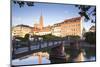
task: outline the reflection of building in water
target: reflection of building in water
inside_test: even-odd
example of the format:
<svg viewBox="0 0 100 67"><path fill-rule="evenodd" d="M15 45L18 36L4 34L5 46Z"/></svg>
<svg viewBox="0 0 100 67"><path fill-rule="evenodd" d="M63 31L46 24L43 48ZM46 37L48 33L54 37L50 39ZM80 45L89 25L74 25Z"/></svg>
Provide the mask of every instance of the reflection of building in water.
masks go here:
<svg viewBox="0 0 100 67"><path fill-rule="evenodd" d="M75 53L75 49L73 53L72 51L72 55L71 53L68 58L68 62L79 62L86 61L86 56L84 55L86 55L85 51L81 50L83 51L76 51Z"/></svg>
<svg viewBox="0 0 100 67"><path fill-rule="evenodd" d="M84 52L80 52L78 56L73 60L76 62L86 61L85 60Z"/></svg>
<svg viewBox="0 0 100 67"><path fill-rule="evenodd" d="M45 52L36 52L38 53L33 53L33 56L36 56L41 55L43 57L49 58L49 53Z"/></svg>
<svg viewBox="0 0 100 67"><path fill-rule="evenodd" d="M82 17L74 17L76 18L67 19L60 23L54 24L52 30L52 34L56 36L60 36L63 37L69 35L75 35L82 36L82 31L83 29L82 22L83 24Z"/></svg>
<svg viewBox="0 0 100 67"><path fill-rule="evenodd" d="M41 64L42 64L42 58L45 57L48 59L49 59L49 54L46 52L36 52L38 53L33 53L33 56L38 56L38 63Z"/></svg>
<svg viewBox="0 0 100 67"><path fill-rule="evenodd" d="M17 25L12 28L12 36L16 36L23 37L26 35L24 34L32 34L32 27L29 27L31 26L20 24L22 25Z"/></svg>

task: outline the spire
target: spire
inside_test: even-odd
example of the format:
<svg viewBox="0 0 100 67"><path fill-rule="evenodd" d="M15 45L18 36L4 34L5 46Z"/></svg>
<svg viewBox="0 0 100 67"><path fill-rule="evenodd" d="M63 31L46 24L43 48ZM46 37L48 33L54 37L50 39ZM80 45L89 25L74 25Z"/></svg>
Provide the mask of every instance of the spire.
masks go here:
<svg viewBox="0 0 100 67"><path fill-rule="evenodd" d="M41 11L40 22L40 29L43 29L43 18L42 13Z"/></svg>

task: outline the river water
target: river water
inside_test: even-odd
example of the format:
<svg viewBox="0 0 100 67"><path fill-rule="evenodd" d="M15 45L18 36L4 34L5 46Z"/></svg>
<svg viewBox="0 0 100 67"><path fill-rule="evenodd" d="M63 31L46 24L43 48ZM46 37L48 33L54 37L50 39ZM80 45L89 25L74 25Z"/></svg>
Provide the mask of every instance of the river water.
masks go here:
<svg viewBox="0 0 100 67"><path fill-rule="evenodd" d="M12 60L12 65L26 65L39 64L39 62L38 58L39 60L38 56L28 55L28 56L17 59ZM84 61L95 61L96 59L96 57L94 56L90 56L87 58L88 57L83 57L85 58ZM50 64L50 60L46 57L42 57L42 64Z"/></svg>
<svg viewBox="0 0 100 67"><path fill-rule="evenodd" d="M39 64L38 61L38 56L33 56L31 55L27 57L22 59L16 59L12 61L12 65L28 65L35 64ZM42 64L45 64L50 63L50 60L45 57L42 57Z"/></svg>

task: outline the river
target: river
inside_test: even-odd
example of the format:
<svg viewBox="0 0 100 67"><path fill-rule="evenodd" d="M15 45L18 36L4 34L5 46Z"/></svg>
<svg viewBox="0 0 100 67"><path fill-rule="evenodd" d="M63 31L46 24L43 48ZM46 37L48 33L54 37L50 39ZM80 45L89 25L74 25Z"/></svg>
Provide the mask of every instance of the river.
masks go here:
<svg viewBox="0 0 100 67"><path fill-rule="evenodd" d="M30 55L17 59L12 60L12 65L28 65L39 64L39 57L37 56ZM86 56L84 57L84 61L95 61L96 60L96 56L93 55L89 56L88 57ZM40 64L50 64L50 60L48 58L44 56L45 57L42 57L41 61L42 63Z"/></svg>

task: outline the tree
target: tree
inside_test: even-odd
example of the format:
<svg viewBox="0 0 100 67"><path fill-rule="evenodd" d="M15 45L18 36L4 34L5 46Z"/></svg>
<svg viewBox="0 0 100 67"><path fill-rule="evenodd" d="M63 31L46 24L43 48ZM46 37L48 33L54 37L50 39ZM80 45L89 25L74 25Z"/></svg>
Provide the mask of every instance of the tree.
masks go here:
<svg viewBox="0 0 100 67"><path fill-rule="evenodd" d="M84 34L85 40L87 42L91 44L96 44L96 33L94 32L88 32Z"/></svg>
<svg viewBox="0 0 100 67"><path fill-rule="evenodd" d="M25 34L24 39L27 40L28 40L30 35L29 34Z"/></svg>
<svg viewBox="0 0 100 67"><path fill-rule="evenodd" d="M80 38L80 36L76 35L69 35L65 37L68 38L70 40L79 40Z"/></svg>
<svg viewBox="0 0 100 67"><path fill-rule="evenodd" d="M31 50L30 46L31 48L31 44L29 38L30 34L25 34L25 38L24 36L25 41L29 42L28 43L27 45L28 47L29 52Z"/></svg>
<svg viewBox="0 0 100 67"><path fill-rule="evenodd" d="M75 7L76 7L80 10L79 14L81 15L79 16L84 16L85 17L85 21L91 20L92 23L95 23L96 21L96 7L95 6L87 5L75 5ZM34 2L30 1L20 1L14 0L13 2L14 4L18 4L20 8L25 6L26 5L32 7L30 6L34 6Z"/></svg>
<svg viewBox="0 0 100 67"><path fill-rule="evenodd" d="M85 17L85 21L91 20L92 23L96 23L96 7L95 6L85 5L75 5L75 7L76 7L80 10L79 14L81 15L79 16L84 16Z"/></svg>
<svg viewBox="0 0 100 67"><path fill-rule="evenodd" d="M43 37L43 40L58 40L62 38L60 37L58 37L51 34L49 34L41 36Z"/></svg>
<svg viewBox="0 0 100 67"><path fill-rule="evenodd" d="M24 7L25 3L26 5L32 7L30 6L34 6L34 2L24 1L18 1L14 0L13 2L14 4L18 4L20 8L23 7Z"/></svg>

